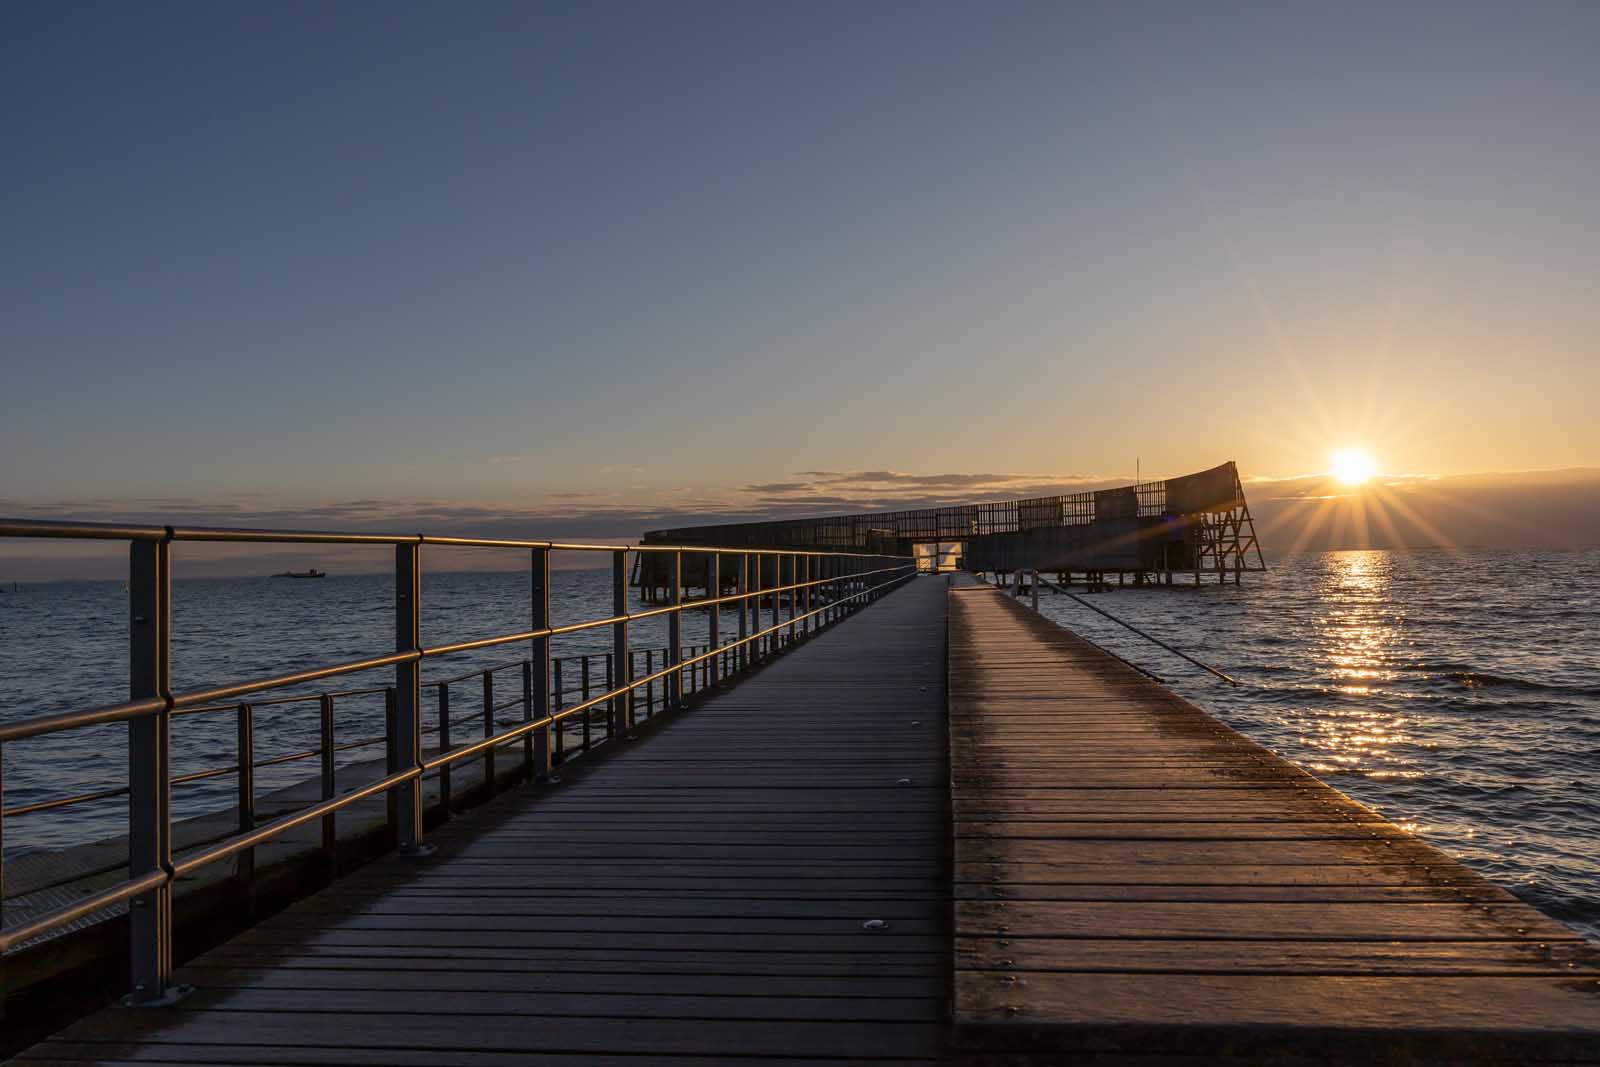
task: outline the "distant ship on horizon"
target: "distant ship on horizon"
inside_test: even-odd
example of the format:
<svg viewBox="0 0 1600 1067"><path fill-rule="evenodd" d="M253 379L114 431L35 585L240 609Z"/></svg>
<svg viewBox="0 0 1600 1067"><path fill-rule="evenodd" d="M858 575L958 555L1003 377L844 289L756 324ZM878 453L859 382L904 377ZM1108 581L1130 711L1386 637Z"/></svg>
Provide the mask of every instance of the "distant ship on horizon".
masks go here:
<svg viewBox="0 0 1600 1067"><path fill-rule="evenodd" d="M326 577L326 572L317 570L313 568L302 572L288 571L277 573L271 576L275 578L288 578L303 579L322 578Z"/></svg>

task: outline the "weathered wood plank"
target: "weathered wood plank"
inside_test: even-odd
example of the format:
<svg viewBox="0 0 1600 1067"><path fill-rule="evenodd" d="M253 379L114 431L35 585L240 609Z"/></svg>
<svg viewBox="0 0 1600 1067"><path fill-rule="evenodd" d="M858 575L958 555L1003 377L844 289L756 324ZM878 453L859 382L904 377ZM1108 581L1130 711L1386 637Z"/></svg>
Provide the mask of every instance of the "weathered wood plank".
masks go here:
<svg viewBox="0 0 1600 1067"><path fill-rule="evenodd" d="M951 597L950 723L956 907L955 1008L957 1043L970 1063L1046 1063L1068 1058L1152 1061L1270 1060L1520 1062L1536 1057L1600 1062L1600 952L1575 934L1348 798L1000 594L978 590Z"/></svg>

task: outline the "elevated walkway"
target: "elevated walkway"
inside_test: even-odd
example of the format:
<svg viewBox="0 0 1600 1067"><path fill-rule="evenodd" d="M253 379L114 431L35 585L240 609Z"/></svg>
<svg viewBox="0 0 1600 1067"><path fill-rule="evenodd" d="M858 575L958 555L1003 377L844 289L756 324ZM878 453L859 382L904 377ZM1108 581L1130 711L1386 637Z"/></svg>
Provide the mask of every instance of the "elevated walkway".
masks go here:
<svg viewBox="0 0 1600 1067"><path fill-rule="evenodd" d="M197 959L178 973L196 991L176 1008L102 1010L21 1056L26 1061L487 1065L539 1063L716 1064L841 1061L927 1062L941 1055L949 992L948 796L943 679L945 581L917 580L785 654L754 677L692 710L659 718L629 748L552 786L523 789L453 822L430 839L439 849L429 860L376 863Z"/></svg>

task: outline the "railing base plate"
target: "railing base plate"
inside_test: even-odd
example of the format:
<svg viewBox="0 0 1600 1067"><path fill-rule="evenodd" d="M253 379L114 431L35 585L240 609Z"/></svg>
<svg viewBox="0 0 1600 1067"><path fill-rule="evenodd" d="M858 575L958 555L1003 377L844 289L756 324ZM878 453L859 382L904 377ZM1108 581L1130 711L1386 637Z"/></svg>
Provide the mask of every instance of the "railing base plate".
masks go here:
<svg viewBox="0 0 1600 1067"><path fill-rule="evenodd" d="M192 985L174 985L168 987L160 996L136 1000L133 993L125 994L119 1002L122 1007L132 1009L144 1009L169 1007L177 1004L185 999L195 990Z"/></svg>

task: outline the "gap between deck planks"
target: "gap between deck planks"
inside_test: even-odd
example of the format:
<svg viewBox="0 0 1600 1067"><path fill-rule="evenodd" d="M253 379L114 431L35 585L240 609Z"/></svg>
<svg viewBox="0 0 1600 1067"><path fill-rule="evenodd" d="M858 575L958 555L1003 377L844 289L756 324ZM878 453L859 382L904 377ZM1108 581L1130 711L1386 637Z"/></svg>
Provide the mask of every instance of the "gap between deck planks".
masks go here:
<svg viewBox="0 0 1600 1067"><path fill-rule="evenodd" d="M392 858L372 865L195 960L179 973L197 992L173 1010L103 1010L22 1055L26 1061L461 1064L731 1064L780 1061L931 1062L945 1056L950 991L950 840L944 686L945 580L919 578L562 785L509 796L453 821L430 839L439 852L420 864ZM869 919L887 919L885 931L863 929Z"/></svg>
<svg viewBox="0 0 1600 1067"><path fill-rule="evenodd" d="M955 1045L971 1063L1141 1058L1302 1062L1600 1062L1600 956L1593 945L1439 852L994 589L964 582L950 590L950 715L955 872Z"/></svg>

